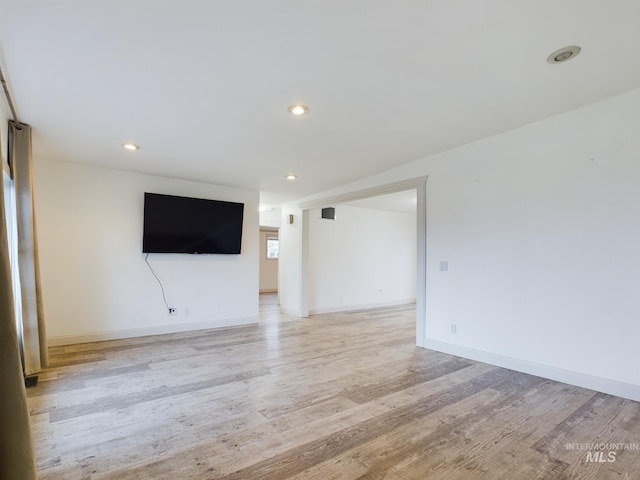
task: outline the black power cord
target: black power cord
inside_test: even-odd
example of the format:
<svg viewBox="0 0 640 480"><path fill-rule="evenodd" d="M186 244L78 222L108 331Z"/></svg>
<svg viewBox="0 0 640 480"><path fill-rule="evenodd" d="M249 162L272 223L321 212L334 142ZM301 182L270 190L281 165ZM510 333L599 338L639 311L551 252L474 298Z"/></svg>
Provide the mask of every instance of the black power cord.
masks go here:
<svg viewBox="0 0 640 480"><path fill-rule="evenodd" d="M163 299L167 310L171 310L166 299L165 291L161 281L160 280L154 271L151 265L148 261L148 259L149 253L147 253L144 258L145 262L148 266L151 272L157 281L160 286L162 293Z"/></svg>

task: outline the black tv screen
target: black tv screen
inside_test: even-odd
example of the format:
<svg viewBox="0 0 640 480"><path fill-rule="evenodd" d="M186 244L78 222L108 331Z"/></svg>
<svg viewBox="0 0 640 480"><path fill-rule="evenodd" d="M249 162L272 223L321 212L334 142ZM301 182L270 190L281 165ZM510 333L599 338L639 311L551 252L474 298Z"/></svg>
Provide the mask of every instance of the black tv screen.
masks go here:
<svg viewBox="0 0 640 480"><path fill-rule="evenodd" d="M202 254L240 254L241 246L244 204L240 203L149 193L145 193L144 206L143 253L179 253Z"/></svg>

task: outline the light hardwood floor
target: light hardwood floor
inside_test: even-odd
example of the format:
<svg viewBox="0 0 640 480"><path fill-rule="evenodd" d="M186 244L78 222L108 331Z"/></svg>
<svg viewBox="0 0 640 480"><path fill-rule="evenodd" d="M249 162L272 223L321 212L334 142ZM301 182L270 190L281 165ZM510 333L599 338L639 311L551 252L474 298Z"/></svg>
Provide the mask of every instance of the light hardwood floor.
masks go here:
<svg viewBox="0 0 640 480"><path fill-rule="evenodd" d="M413 305L299 319L280 314L268 297L262 297L260 325L51 348L52 365L28 393L40 479L173 479L434 479L527 479L640 479L640 451L632 449L640 443L640 403L611 396L416 347ZM597 442L616 448L601 455L579 449Z"/></svg>

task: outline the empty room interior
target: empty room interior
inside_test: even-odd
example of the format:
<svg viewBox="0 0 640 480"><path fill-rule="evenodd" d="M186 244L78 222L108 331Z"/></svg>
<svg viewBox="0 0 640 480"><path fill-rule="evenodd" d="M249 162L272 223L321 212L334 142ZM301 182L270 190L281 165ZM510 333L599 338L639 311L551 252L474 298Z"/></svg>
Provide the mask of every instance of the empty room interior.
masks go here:
<svg viewBox="0 0 640 480"><path fill-rule="evenodd" d="M4 480L61 479L325 479L640 479L640 1L491 1L188 1L113 0L105 3L67 0L0 2L0 142L2 161L0 260L0 477Z"/></svg>

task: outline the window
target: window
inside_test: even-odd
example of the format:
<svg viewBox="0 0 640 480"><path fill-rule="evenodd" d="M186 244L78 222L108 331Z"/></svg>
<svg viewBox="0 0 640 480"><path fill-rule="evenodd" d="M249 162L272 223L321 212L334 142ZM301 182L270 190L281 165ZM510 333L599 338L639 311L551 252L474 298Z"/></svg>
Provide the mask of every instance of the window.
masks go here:
<svg viewBox="0 0 640 480"><path fill-rule="evenodd" d="M267 259L279 259L279 241L278 237L269 236L266 237L267 247L266 249L267 253Z"/></svg>

